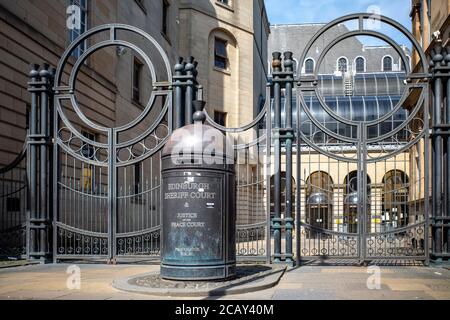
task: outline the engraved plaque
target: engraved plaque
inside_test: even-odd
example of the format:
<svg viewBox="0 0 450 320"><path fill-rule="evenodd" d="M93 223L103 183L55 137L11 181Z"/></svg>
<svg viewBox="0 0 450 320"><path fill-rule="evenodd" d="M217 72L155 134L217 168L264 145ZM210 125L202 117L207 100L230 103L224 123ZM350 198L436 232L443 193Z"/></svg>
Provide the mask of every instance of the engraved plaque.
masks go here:
<svg viewBox="0 0 450 320"><path fill-rule="evenodd" d="M183 264L214 263L223 259L223 251L222 190L223 180L222 176L211 173L195 173L185 172L183 176L173 176L169 174L164 178L162 198L164 202L163 217L163 248L165 263L174 263L182 261Z"/></svg>

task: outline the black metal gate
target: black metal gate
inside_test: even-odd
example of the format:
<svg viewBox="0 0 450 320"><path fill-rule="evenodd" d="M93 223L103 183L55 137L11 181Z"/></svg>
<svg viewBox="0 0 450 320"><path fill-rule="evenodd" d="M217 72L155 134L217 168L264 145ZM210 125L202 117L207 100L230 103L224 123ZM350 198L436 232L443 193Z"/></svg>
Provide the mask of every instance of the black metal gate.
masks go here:
<svg viewBox="0 0 450 320"><path fill-rule="evenodd" d="M54 119L54 156L55 172L53 184L54 194L53 201L54 205L53 254L55 260L64 259L94 258L99 259L114 259L118 257L158 256L160 248L160 152L172 130L172 91L169 87L172 76L170 63L163 50L155 40L141 30L129 26L114 24L94 28L72 43L62 58L55 74ZM141 114L127 124L114 127L106 127L98 124L85 115L76 96L77 76L86 59L97 50L111 46L129 48L140 54L148 67L153 87L148 102L143 109ZM138 46L123 39L131 38L137 34L154 49L161 59L162 75L158 74L151 58ZM94 40L106 35L106 40L100 41L87 48L68 72L68 60L74 50L87 39ZM87 128L97 134L93 135L83 134L80 128ZM67 85L63 84L65 72L69 73Z"/></svg>
<svg viewBox="0 0 450 320"><path fill-rule="evenodd" d="M426 57L415 39L403 26L386 17L377 17L378 22L401 32L412 44L422 62L420 71L412 72L403 49L384 33L368 28L368 21L374 18L369 14L355 14L340 18L322 27L309 42L299 61L303 61L320 49L312 74L302 74L298 65L298 79L294 78L292 52L286 52L283 60L280 53L273 53L273 112L274 116L273 169L275 194L273 218L275 261L293 262L293 224L295 220L295 256L298 264L303 259L353 259L360 262L366 261L406 259L428 261L429 164L429 128L428 69ZM325 75L320 72L330 52L348 38L370 36L384 41L397 53L405 67L397 72L368 75L352 73L347 68L337 75ZM333 33L333 29L347 23L348 32ZM283 232L285 236L285 250L281 249Z"/></svg>
<svg viewBox="0 0 450 320"><path fill-rule="evenodd" d="M5 258L22 258L26 256L26 226L28 205L27 196L28 181L26 167L27 153L26 142L23 149L19 155L7 166L0 168L0 259Z"/></svg>
<svg viewBox="0 0 450 320"><path fill-rule="evenodd" d="M54 116L54 144L53 213L53 257L55 261L65 259L100 259L105 260L159 258L160 247L161 213L160 168L161 152L171 132L176 128L192 123L192 100L202 99L202 91L196 80L196 63L191 56L185 63L182 58L175 66L175 74L172 78L171 68L168 58L156 41L142 30L127 25L111 24L91 29L71 44L62 58L55 75ZM152 88L148 103L139 115L130 122L120 126L102 126L87 116L76 96L77 75L88 57L98 50L111 46L131 49L139 54L148 67L151 80L147 87ZM208 117L208 122L233 138L236 156L237 190L237 255L239 259L266 260L268 227L265 205L265 158L262 150L266 148L266 133L260 135L257 129L266 112L266 106L254 121L240 128L223 128ZM74 50L89 38L89 46L71 67L69 60ZM142 41L137 45L121 39L133 38L136 34L148 43L147 48ZM82 129L96 134L83 134ZM154 53L150 58L146 53Z"/></svg>

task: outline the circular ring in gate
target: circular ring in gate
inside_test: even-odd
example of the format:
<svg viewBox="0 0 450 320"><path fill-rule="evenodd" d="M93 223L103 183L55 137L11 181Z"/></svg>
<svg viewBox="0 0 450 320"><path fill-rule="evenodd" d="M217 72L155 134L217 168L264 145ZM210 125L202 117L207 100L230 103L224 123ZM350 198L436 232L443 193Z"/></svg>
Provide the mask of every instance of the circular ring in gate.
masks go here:
<svg viewBox="0 0 450 320"><path fill-rule="evenodd" d="M338 44L348 38L359 36L369 36L377 38L389 44L397 52L405 66L405 71L408 80L415 79L420 79L427 76L428 70L427 60L423 51L417 41L408 30L394 20L383 16L379 16L379 20L401 32L412 44L414 48L421 58L421 65L424 73L419 74L412 74L406 56L400 46L394 40L382 33L376 31L364 29L364 20L374 19L370 13L363 13L349 15L335 20L326 25L319 30L308 43L301 57L300 61L305 61L307 55L313 46L327 31L336 26L352 20L358 20L358 30L346 32L340 35L332 41L325 47L314 65L314 71L312 75L317 83L320 67L327 53ZM333 118L340 123L352 126L357 126L362 123L367 126L379 124L393 116L401 108L403 103L408 97L409 89L417 85L408 81L409 83L405 89L401 98L394 108L377 119L369 120L350 120L340 115L330 108L325 101L316 86L314 92L322 108ZM353 142L357 142L357 139L346 139L338 134L331 134L335 138L340 137ZM320 123L314 124L328 134L328 130L320 125ZM303 95L299 96L304 107L306 104ZM307 115L313 117L311 113ZM418 87L423 88L420 84ZM302 68L299 64L298 68Z"/></svg>
<svg viewBox="0 0 450 320"><path fill-rule="evenodd" d="M153 87L168 87L172 78L172 74L169 59L162 48L153 37L138 28L132 26L117 24L108 24L91 29L83 34L72 43L65 52L58 65L55 75L55 100L57 107L61 108L60 102L63 100L69 100L74 110L79 117L85 124L94 129L101 132L108 132L111 130L118 132L124 131L134 127L140 123L150 112L157 96L165 95L169 96L168 92L160 92L156 95L154 89L152 92L148 102L140 115L127 124L113 128L103 126L95 123L85 116L81 110L75 97L75 88L77 75L87 58L95 52L103 48L114 46L119 46L131 49L138 53L143 59L148 67L153 81ZM166 81L161 81L149 56L138 46L130 42L117 39L117 31L127 31L142 37L155 49L159 59L162 59L165 70ZM73 52L78 46L94 36L108 31L109 37L107 40L101 41L87 48L75 63L70 73L69 78L68 85L64 85L62 81L64 70L68 63L69 59ZM168 102L166 98L166 107Z"/></svg>
<svg viewBox="0 0 450 320"><path fill-rule="evenodd" d="M332 40L321 50L320 55L318 49L320 45L316 48L317 61L313 66L313 72L307 76L302 75L299 79L300 84L298 98L300 110L297 116L297 121L300 125L309 123L325 136L325 141L339 141L349 144L357 145L362 139L367 145L374 144L380 144L380 148L383 149L383 140L391 139L394 143L397 139L397 135L401 135L404 131L411 132L411 124L427 101L427 93L428 83L424 80L429 77L427 60L423 51L418 43L408 30L394 20L383 16L379 16L379 21L401 33L408 40L421 58L422 73L412 73L402 48L393 40L381 32L370 30L364 27L364 23L373 18L371 14L365 13L347 15L335 20L321 28L308 43L302 54L298 67L299 75L302 64L318 40L328 31L332 28L348 22L357 22L356 31L345 28L345 32L341 32ZM348 118L338 113L338 107L330 108L317 86L319 77L319 71L327 53L344 40L359 36L368 36L376 38L385 42L398 54L404 66L405 80L405 88L395 105L388 110L378 111L377 116L357 118L352 117ZM373 127L381 127L386 122L396 117L399 112L403 112L403 106L410 97L413 90L418 92L413 103L409 101L410 107L400 123L396 123L396 126L392 129L374 136L368 135L373 131ZM299 132L310 147L331 157L339 160L355 162L357 159L351 159L346 155L341 156L333 153L332 148L326 143L319 146L307 133ZM373 162L397 154L417 142L423 135L425 131L422 127L421 132L417 132L408 143L374 158L368 160ZM304 97L315 99L320 110L314 113ZM327 120L320 119L330 119L338 126L346 126L352 130L331 129L327 124ZM311 96L307 96L305 92L311 92ZM305 114L300 118L300 111ZM353 130L358 133L353 134ZM348 132L352 133L349 137Z"/></svg>

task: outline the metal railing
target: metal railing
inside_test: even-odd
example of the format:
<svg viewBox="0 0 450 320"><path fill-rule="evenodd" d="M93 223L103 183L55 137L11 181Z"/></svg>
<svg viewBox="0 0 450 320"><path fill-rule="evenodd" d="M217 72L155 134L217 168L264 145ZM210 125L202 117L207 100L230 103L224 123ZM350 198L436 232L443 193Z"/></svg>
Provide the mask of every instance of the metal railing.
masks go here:
<svg viewBox="0 0 450 320"><path fill-rule="evenodd" d="M26 141L21 151L11 163L0 169L0 259L13 259L24 258L26 253L26 228L28 201L28 183L26 167L27 157L27 143Z"/></svg>

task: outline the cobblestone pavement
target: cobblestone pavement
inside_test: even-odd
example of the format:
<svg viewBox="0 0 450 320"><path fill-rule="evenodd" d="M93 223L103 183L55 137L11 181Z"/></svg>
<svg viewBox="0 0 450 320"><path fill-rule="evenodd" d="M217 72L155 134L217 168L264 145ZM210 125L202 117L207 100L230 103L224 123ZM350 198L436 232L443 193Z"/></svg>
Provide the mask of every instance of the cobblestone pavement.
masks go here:
<svg viewBox="0 0 450 320"><path fill-rule="evenodd" d="M277 286L266 290L251 293L221 297L191 298L186 299L293 299L318 299L322 300L337 299L361 299L365 300L384 299L450 299L450 270L443 268L412 266L386 267L380 267L380 289L368 289L367 283L374 285L373 270L366 267L344 266L304 266L288 270ZM72 290L67 289L67 279L71 275L67 273L68 264L59 264L57 265L34 265L0 269L0 299L127 299L169 299L170 297L165 298L122 292L113 288L111 284L113 280L145 273L159 271L159 265L129 265L79 264L81 271L81 288Z"/></svg>

